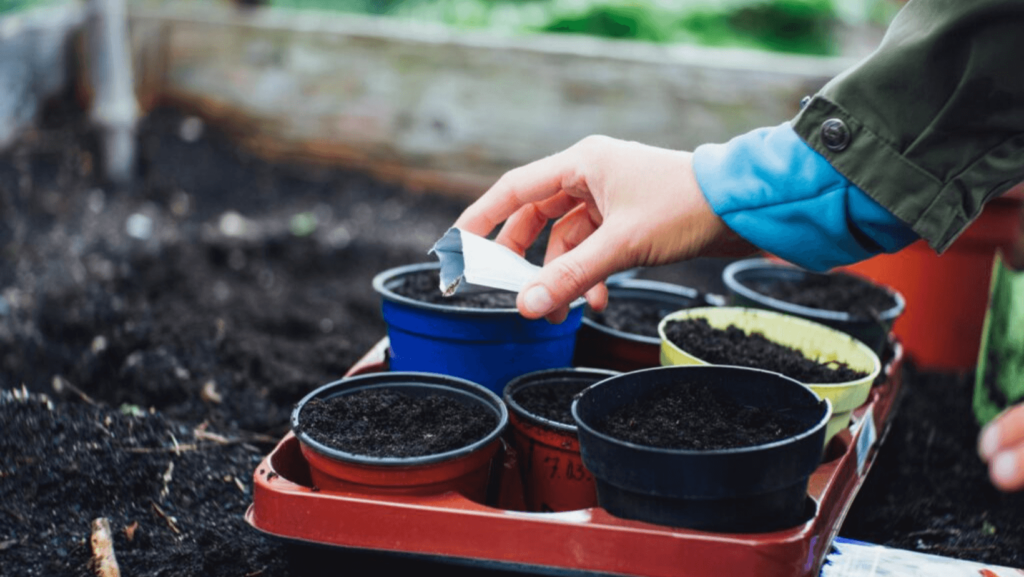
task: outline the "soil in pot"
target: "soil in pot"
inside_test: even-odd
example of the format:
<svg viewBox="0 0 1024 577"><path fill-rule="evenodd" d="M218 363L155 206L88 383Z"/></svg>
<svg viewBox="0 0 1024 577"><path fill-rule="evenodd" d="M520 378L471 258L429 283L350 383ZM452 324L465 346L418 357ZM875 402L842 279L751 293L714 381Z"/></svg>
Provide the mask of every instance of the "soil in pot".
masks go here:
<svg viewBox="0 0 1024 577"><path fill-rule="evenodd" d="M840 274L831 274L825 275L809 274L798 280L778 280L770 282L751 283L750 288L764 295L786 302L806 307L848 313L856 320L864 320L877 319L880 313L891 309L898 304L889 292L866 281L850 275Z"/></svg>
<svg viewBox="0 0 1024 577"><path fill-rule="evenodd" d="M671 449L698 450L730 449L766 444L801 433L806 427L797 420L784 414L757 407L743 406L727 395L718 394L711 388L699 384L682 383L664 387L615 411L604 421L598 425L598 430L616 438L640 445Z"/></svg>
<svg viewBox="0 0 1024 577"><path fill-rule="evenodd" d="M589 311L588 317L601 324L625 333L656 338L658 337L657 327L661 319L669 313L682 308L677 306L667 310L666 304L643 299L619 298L617 299L610 299L605 310L601 312Z"/></svg>
<svg viewBox="0 0 1024 577"><path fill-rule="evenodd" d="M574 397L580 392L594 383L568 379L563 381L551 381L519 389L512 396L513 400L529 413L563 424L575 426L571 411L571 407Z"/></svg>
<svg viewBox="0 0 1024 577"><path fill-rule="evenodd" d="M853 381L865 377L867 373L851 369L844 363L833 361L824 364L808 358L798 350L773 342L756 332L748 333L732 324L725 329L713 328L706 319L696 318L669 322L665 326L666 337L679 348L700 359L711 364L741 366L762 369L780 373L804 383L837 383Z"/></svg>
<svg viewBox="0 0 1024 577"><path fill-rule="evenodd" d="M422 271L404 276L399 284L391 289L396 294L422 302L465 308L488 309L503 309L516 308L516 293L500 290L485 290L463 291L451 296L445 297L439 289L440 281L438 270Z"/></svg>
<svg viewBox="0 0 1024 577"><path fill-rule="evenodd" d="M313 399L302 409L300 423L302 431L320 443L352 454L375 457L413 457L443 453L469 445L483 438L492 431L497 424L496 416L490 411L476 410L449 397L440 395L414 396L395 391L371 389L327 399Z"/></svg>

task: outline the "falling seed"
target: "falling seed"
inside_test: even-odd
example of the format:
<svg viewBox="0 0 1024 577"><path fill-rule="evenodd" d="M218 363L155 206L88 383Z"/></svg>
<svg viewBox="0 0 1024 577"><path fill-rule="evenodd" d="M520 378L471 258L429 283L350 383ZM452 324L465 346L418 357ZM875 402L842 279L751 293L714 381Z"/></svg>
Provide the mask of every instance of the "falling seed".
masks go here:
<svg viewBox="0 0 1024 577"><path fill-rule="evenodd" d="M153 222L151 218L145 215L139 213L135 213L128 218L125 226L127 234L133 238L140 240L147 240L152 236L153 228Z"/></svg>
<svg viewBox="0 0 1024 577"><path fill-rule="evenodd" d="M103 210L105 203L105 194L103 190L99 188L94 188L89 193L87 199L87 205L90 211L97 214Z"/></svg>
<svg viewBox="0 0 1024 577"><path fill-rule="evenodd" d="M320 332L327 334L333 331L334 325L332 319L328 318L322 318L319 324Z"/></svg>
<svg viewBox="0 0 1024 577"><path fill-rule="evenodd" d="M181 380L188 380L191 376L189 371L183 367L178 366L174 368L175 377Z"/></svg>
<svg viewBox="0 0 1024 577"><path fill-rule="evenodd" d="M215 404L219 404L223 401L223 397L217 389L216 383L212 378L203 385L201 392L201 398L205 401L210 402Z"/></svg>
<svg viewBox="0 0 1024 577"><path fill-rule="evenodd" d="M179 190L172 196L169 207L173 215L177 217L182 217L187 215L190 209L190 197L186 192Z"/></svg>
<svg viewBox="0 0 1024 577"><path fill-rule="evenodd" d="M213 295L215 300L219 302L227 301L231 295L231 289L224 281L217 281L213 287Z"/></svg>

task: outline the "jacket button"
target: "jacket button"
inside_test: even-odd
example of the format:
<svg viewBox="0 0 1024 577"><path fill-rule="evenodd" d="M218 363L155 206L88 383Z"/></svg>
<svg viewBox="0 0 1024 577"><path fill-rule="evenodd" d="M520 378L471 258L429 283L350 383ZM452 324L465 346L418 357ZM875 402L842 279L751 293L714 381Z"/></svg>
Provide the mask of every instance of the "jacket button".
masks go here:
<svg viewBox="0 0 1024 577"><path fill-rule="evenodd" d="M851 138L850 132L845 124L842 120L835 118L824 121L821 127L821 137L826 147L830 150L837 152L845 150L849 145Z"/></svg>

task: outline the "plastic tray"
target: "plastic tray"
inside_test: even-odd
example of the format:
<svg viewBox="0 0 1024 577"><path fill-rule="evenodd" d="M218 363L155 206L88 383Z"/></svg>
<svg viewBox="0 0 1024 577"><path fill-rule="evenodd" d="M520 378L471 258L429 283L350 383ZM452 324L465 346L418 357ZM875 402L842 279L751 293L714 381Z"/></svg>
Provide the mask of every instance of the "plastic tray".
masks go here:
<svg viewBox="0 0 1024 577"><path fill-rule="evenodd" d="M515 510L519 503L514 452L505 451L500 486L493 491L495 507L473 502L456 493L422 497L398 497L321 491L311 485L308 465L300 453L297 439L290 432L254 471L254 500L245 517L251 526L269 535L300 543L321 545L336 551L374 551L389 556L420 558L537 573L602 573L658 577L742 575L765 577L816 576L853 500L873 462L877 446L889 424L901 384L902 346L894 344L895 355L885 368L886 379L875 385L866 404L856 410L850 428L839 433L828 446L822 465L811 475L808 492L814 514L804 524L783 531L757 534L721 534L674 528L615 518L599 507L560 513L529 513ZM387 341L382 341L349 371L349 375L387 370Z"/></svg>

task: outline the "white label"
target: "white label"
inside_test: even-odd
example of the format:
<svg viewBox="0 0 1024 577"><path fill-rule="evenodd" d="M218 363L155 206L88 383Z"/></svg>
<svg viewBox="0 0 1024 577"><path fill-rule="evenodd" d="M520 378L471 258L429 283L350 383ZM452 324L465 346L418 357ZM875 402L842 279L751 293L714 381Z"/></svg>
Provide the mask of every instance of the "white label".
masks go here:
<svg viewBox="0 0 1024 577"><path fill-rule="evenodd" d="M856 443L857 463L858 475L863 476L864 472L864 468L869 454L877 439L877 434L873 416L873 407L866 411L862 418L863 422L860 433Z"/></svg>

